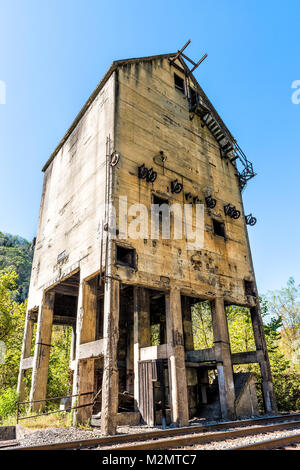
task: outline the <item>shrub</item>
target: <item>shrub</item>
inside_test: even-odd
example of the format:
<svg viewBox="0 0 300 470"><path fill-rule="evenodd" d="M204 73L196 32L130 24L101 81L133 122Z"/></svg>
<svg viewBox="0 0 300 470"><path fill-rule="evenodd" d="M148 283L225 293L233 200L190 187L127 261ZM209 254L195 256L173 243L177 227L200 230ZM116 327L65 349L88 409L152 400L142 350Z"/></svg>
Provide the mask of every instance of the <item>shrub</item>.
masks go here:
<svg viewBox="0 0 300 470"><path fill-rule="evenodd" d="M7 388L6 390L1 391L0 396L0 419L2 420L16 413L18 397L16 392L15 389L11 388Z"/></svg>

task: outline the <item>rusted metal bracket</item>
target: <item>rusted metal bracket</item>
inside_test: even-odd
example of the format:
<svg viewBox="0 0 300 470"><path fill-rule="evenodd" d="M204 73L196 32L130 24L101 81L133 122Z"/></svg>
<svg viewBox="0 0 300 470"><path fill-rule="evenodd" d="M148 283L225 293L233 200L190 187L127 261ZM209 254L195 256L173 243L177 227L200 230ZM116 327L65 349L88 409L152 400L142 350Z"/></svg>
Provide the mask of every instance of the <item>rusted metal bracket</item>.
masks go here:
<svg viewBox="0 0 300 470"><path fill-rule="evenodd" d="M183 58L185 59L193 65L193 68L190 70L189 71L187 67L186 74L188 76L195 71L198 66L207 58L208 54L204 54L203 56L197 63L195 62L182 52L188 47L188 46L191 42L191 40L188 40L184 46L179 50L178 50L176 55L171 59L169 59L170 64L174 64L177 59L179 58Z"/></svg>

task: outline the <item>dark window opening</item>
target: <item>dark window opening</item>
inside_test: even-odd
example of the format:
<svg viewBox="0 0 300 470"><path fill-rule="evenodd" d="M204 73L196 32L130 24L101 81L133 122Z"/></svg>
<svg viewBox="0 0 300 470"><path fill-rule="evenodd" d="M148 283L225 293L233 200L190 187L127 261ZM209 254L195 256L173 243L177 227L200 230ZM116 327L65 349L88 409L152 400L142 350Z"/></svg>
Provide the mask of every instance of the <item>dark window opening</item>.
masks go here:
<svg viewBox="0 0 300 470"><path fill-rule="evenodd" d="M157 291L149 291L150 299L150 334L151 346L156 346L166 344L166 315L165 294L161 292Z"/></svg>
<svg viewBox="0 0 300 470"><path fill-rule="evenodd" d="M120 246L117 245L116 250L116 264L133 268L137 267L136 266L136 251L135 249L127 248Z"/></svg>
<svg viewBox="0 0 300 470"><path fill-rule="evenodd" d="M244 284L245 294L251 296L255 296L254 285L253 287L253 282L245 280L244 279Z"/></svg>
<svg viewBox="0 0 300 470"><path fill-rule="evenodd" d="M174 74L174 78L175 88L182 92L183 93L185 92L184 81L185 80L176 74Z"/></svg>
<svg viewBox="0 0 300 470"><path fill-rule="evenodd" d="M152 196L152 203L155 204L160 205L164 204L168 204L168 199L163 198L158 196L154 194Z"/></svg>
<svg viewBox="0 0 300 470"><path fill-rule="evenodd" d="M213 220L213 226L214 234L220 236L224 237L225 239L225 226L223 222L220 222L214 219Z"/></svg>
<svg viewBox="0 0 300 470"><path fill-rule="evenodd" d="M168 199L163 198L153 194L152 197L152 204L155 205L159 206L154 208L154 212L157 213L156 211L160 211L158 213L158 227L156 227L158 230L157 234L159 239L163 232L163 211L166 218L167 214L165 210L169 208L163 207L165 208L161 207L163 205L168 205L169 203Z"/></svg>
<svg viewBox="0 0 300 470"><path fill-rule="evenodd" d="M200 97L199 93L197 93L194 89L190 87L189 90L189 97L191 106L192 106L196 105L200 103Z"/></svg>

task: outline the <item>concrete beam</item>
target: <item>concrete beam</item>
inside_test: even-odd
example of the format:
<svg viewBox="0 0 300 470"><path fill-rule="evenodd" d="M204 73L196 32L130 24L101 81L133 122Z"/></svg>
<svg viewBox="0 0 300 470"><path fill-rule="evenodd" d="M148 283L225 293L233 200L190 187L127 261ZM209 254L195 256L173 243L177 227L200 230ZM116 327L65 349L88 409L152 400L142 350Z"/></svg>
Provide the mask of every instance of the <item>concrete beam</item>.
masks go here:
<svg viewBox="0 0 300 470"><path fill-rule="evenodd" d="M211 362L216 360L215 352L214 348L207 348L207 349L192 351L188 351L185 353L185 357L186 361L191 362Z"/></svg>
<svg viewBox="0 0 300 470"><path fill-rule="evenodd" d="M99 357L104 355L104 341L105 340L101 339L100 340L88 342L80 345L79 348L78 354L78 358L79 360Z"/></svg>
<svg viewBox="0 0 300 470"><path fill-rule="evenodd" d="M232 363L232 364L236 365L243 364L258 363L257 352L255 351L247 351L249 352L234 353L231 355Z"/></svg>
<svg viewBox="0 0 300 470"><path fill-rule="evenodd" d="M33 365L34 356L29 357L25 358L24 358L21 363L21 367L23 371L24 370L30 369L34 366Z"/></svg>
<svg viewBox="0 0 300 470"><path fill-rule="evenodd" d="M172 346L166 344L162 344L164 345L146 347L140 349L140 360L143 361L161 359L166 359L171 355L173 350Z"/></svg>

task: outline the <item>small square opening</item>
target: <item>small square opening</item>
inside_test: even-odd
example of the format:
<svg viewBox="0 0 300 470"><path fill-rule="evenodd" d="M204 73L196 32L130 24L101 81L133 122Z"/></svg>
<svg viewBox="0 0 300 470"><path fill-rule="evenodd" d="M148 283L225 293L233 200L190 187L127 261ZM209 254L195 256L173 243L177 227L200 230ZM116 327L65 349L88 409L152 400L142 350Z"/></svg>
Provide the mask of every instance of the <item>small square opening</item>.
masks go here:
<svg viewBox="0 0 300 470"><path fill-rule="evenodd" d="M185 80L176 74L174 74L174 78L175 88L182 92L183 93L185 92L184 81Z"/></svg>
<svg viewBox="0 0 300 470"><path fill-rule="evenodd" d="M136 266L136 250L134 249L124 247L117 245L116 248L116 264L133 268L137 267Z"/></svg>
<svg viewBox="0 0 300 470"><path fill-rule="evenodd" d="M154 194L152 196L152 204L160 205L165 204L169 204L168 199L164 198L161 197Z"/></svg>
<svg viewBox="0 0 300 470"><path fill-rule="evenodd" d="M225 237L225 225L224 223L214 219L212 219L213 223L213 227L214 233L215 235L222 236L224 239Z"/></svg>
<svg viewBox="0 0 300 470"><path fill-rule="evenodd" d="M244 280L244 285L245 295L248 296L255 296L255 294L253 282L246 280Z"/></svg>
<svg viewBox="0 0 300 470"><path fill-rule="evenodd" d="M192 106L196 105L200 103L200 96L194 89L190 87L189 90L189 94L190 102L191 106Z"/></svg>

